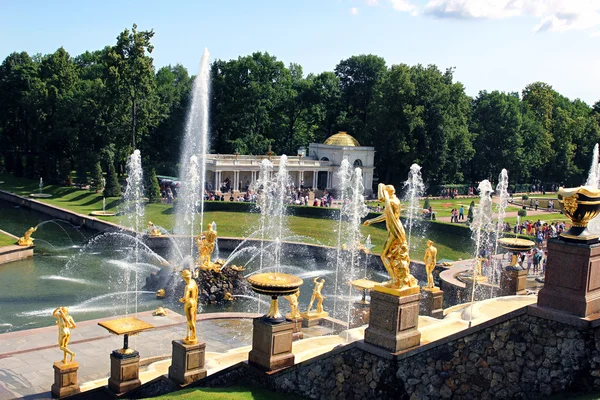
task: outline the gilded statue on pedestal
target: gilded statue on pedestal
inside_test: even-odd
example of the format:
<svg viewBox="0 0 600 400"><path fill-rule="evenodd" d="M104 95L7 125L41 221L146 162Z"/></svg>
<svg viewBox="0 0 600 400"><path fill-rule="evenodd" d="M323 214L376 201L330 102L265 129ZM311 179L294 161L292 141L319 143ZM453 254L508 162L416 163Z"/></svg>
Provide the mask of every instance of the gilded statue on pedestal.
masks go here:
<svg viewBox="0 0 600 400"><path fill-rule="evenodd" d="M425 251L424 260L425 265L427 274L427 284L426 288L432 289L435 287L432 273L436 265L437 249L433 244L435 243L429 239L427 242L427 247Z"/></svg>
<svg viewBox="0 0 600 400"><path fill-rule="evenodd" d="M37 230L37 226L35 227L30 227L18 241L17 244L21 246L33 246L33 241L34 239L30 236Z"/></svg>
<svg viewBox="0 0 600 400"><path fill-rule="evenodd" d="M315 284L312 295L307 312L307 314L310 313L313 306L314 301L317 300L316 314L324 313L323 305L323 301L325 297L321 294L325 281L324 279L319 280L317 276L313 280Z"/></svg>
<svg viewBox="0 0 600 400"><path fill-rule="evenodd" d="M57 307L51 315L58 319L56 323L58 326L58 344L59 348L63 351L64 356L63 361L62 359L63 364L67 364L67 355L70 355L70 359L69 362L73 362L75 356L74 352L68 349L68 345L71 335L70 329L76 328L76 325L73 319L68 313L68 307Z"/></svg>
<svg viewBox="0 0 600 400"><path fill-rule="evenodd" d="M371 224L385 221L388 234L388 236L381 253L381 259L391 279L383 285L384 287L401 291L406 289L415 288L418 293L418 281L411 275L409 267L410 262L408 245L404 229L400 220L401 204L395 193L394 186L381 183L378 186L378 200L384 203L384 209L381 216L365 221L364 225L368 226ZM376 286L374 290L378 290L381 286Z"/></svg>
<svg viewBox="0 0 600 400"><path fill-rule="evenodd" d="M290 305L290 313L286 315L287 318L292 319L297 319L301 318L301 315L298 308L298 299L300 295L300 291L299 289L296 293L289 295L285 296L285 297L288 301Z"/></svg>
<svg viewBox="0 0 600 400"><path fill-rule="evenodd" d="M196 329L196 318L198 302L198 287L189 270L185 269L180 273L186 283L184 291L184 297L180 298L179 301L184 304L184 310L187 321L187 335L182 341L183 344L197 344Z"/></svg>

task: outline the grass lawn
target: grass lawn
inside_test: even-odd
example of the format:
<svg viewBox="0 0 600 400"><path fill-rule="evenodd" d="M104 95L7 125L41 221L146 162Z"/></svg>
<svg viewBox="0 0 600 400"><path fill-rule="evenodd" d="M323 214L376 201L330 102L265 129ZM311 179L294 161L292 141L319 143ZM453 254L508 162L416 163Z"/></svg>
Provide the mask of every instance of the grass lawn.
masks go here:
<svg viewBox="0 0 600 400"><path fill-rule="evenodd" d="M466 217L470 203L474 201L476 205L479 203L479 198L471 198L453 199L447 198L449 199L434 199L430 200L430 204L434 212L436 212L436 217L450 217L452 209L456 208L460 209L461 204L464 206L464 213ZM520 207L508 205L507 211L518 211ZM383 203L376 202L368 202L369 207L375 207L379 204L381 207ZM404 209L402 210L403 216L406 212L406 208L407 203L403 202ZM424 206L425 200L420 201L421 208L425 208Z"/></svg>
<svg viewBox="0 0 600 400"><path fill-rule="evenodd" d="M13 237L0 233L0 247L5 246L13 245L17 242L16 241Z"/></svg>
<svg viewBox="0 0 600 400"><path fill-rule="evenodd" d="M274 400L284 398L291 400L300 400L305 398L290 394L285 394L272 392L261 388L246 388L233 387L229 388L195 388L185 389L174 393L156 397L156 399L161 399L165 400L169 399L188 400Z"/></svg>
<svg viewBox="0 0 600 400"><path fill-rule="evenodd" d="M87 215L92 211L102 210L102 195L92 191L69 187L50 185L44 188L43 192L53 194L52 198L36 199L43 202L79 213ZM302 238L291 238L292 241L299 241L308 243L335 246L337 242L338 221L294 216L289 216L288 221L288 227L291 233ZM425 238L414 238L411 254L413 259L422 259L425 251L427 238L433 240L438 248L438 259L445 258L453 260L470 257L471 245L469 241L459 237L435 232L430 234ZM220 236L239 237L245 237L258 229L259 214L235 212L216 211L204 213L205 222L216 221ZM155 224L171 231L175 223L174 206L168 204L156 203L146 205L145 212L146 221L151 221ZM38 182L5 174L0 174L0 181L6 182L0 185L0 189L25 196L38 191ZM375 253L380 252L387 235L384 222L372 226L360 228L365 236L371 235L371 241L375 246L371 251ZM116 211L120 198L106 198L106 211ZM119 223L119 217L98 217L103 220Z"/></svg>

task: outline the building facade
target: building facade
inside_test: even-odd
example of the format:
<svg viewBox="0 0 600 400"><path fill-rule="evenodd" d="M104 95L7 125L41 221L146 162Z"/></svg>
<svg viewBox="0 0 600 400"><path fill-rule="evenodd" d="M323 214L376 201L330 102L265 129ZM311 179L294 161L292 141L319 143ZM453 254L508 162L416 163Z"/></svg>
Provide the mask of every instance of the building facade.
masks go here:
<svg viewBox="0 0 600 400"><path fill-rule="evenodd" d="M291 179L296 188L309 188L319 191L325 190L334 191L338 188L338 184L336 174L343 159L347 158L351 164L362 169L365 192L367 196L372 195L375 147L361 146L356 139L344 132L340 132L328 138L323 144L313 143L309 145L308 151L304 148L299 149L297 156L288 156L287 168ZM231 190L245 192L258 177L262 160L269 159L273 164L274 171L278 169L281 157L277 156L262 155L258 156L209 154L207 158L207 183L209 188L213 190L219 190L226 181Z"/></svg>

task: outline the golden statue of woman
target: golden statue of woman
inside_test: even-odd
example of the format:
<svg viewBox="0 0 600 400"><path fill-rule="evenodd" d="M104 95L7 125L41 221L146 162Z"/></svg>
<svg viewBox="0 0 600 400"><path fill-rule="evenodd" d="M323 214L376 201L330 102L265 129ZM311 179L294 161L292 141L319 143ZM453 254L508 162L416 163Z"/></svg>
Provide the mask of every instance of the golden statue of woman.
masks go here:
<svg viewBox="0 0 600 400"><path fill-rule="evenodd" d="M68 307L57 307L51 315L58 319L56 323L58 326L58 343L60 350L64 352L63 364L67 364L67 354L71 356L69 362L73 362L75 356L74 352L68 349L68 343L70 339L71 335L70 330L76 328L76 325L73 319L68 313Z"/></svg>
<svg viewBox="0 0 600 400"><path fill-rule="evenodd" d="M35 227L30 227L18 241L17 244L21 246L33 246L33 241L34 239L30 236L37 230L37 226Z"/></svg>
<svg viewBox="0 0 600 400"><path fill-rule="evenodd" d="M437 251L437 247L433 246L434 242L428 239L427 243L427 247L425 251L424 260L427 276L427 284L426 288L432 289L435 287L432 273L435 267L436 263Z"/></svg>
<svg viewBox="0 0 600 400"><path fill-rule="evenodd" d="M367 226L371 224L385 221L388 234L387 238L380 256L384 266L392 279L384 284L385 287L396 289L402 289L410 287L418 287L418 282L410 273L409 266L410 262L408 246L405 232L400 220L401 204L395 193L395 189L393 185L386 185L381 182L378 186L378 197L379 201L384 203L384 208L383 213L379 216L363 223Z"/></svg>
<svg viewBox="0 0 600 400"><path fill-rule="evenodd" d="M182 341L183 344L197 344L196 329L196 318L198 302L198 287L194 279L192 279L192 274L188 269L184 269L181 274L186 284L184 291L184 297L180 298L179 301L184 304L184 311L187 321L187 332L186 336Z"/></svg>

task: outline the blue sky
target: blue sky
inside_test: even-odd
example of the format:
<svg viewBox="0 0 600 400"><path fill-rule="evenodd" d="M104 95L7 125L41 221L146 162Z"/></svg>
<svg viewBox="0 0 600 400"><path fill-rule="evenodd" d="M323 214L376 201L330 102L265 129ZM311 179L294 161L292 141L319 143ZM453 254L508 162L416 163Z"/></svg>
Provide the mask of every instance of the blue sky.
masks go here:
<svg viewBox="0 0 600 400"><path fill-rule="evenodd" d="M212 58L229 59L259 51L267 51L286 63L294 62L302 65L305 73L333 70L338 62L353 55L371 53L384 57L388 64L437 64L440 69L456 67L455 77L464 84L468 95L475 95L481 90L521 91L526 84L539 80L551 84L556 90L572 99L580 98L590 104L600 100L600 0L309 0L151 1L20 1L3 1L0 16L0 56L3 60L10 52L49 53L62 46L72 55L114 44L118 33L136 23L140 29L155 29L153 58L157 67L180 62L195 75L204 47L208 48Z"/></svg>

